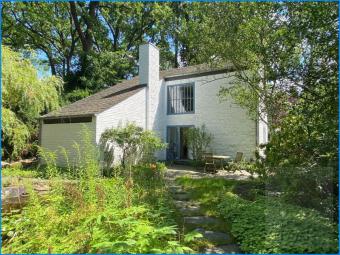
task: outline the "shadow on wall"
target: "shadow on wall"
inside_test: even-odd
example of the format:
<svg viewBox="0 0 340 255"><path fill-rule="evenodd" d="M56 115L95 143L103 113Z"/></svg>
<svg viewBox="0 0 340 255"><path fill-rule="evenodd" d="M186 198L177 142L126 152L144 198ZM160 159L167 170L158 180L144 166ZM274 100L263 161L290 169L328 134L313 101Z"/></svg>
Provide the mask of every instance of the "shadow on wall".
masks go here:
<svg viewBox="0 0 340 255"><path fill-rule="evenodd" d="M165 118L166 112L164 96L165 94L165 85L161 82L160 87L158 94L154 99L154 103L157 102L156 105L155 112L155 116L154 120L152 124L152 130L161 138L162 142L166 143L166 131L165 133L166 127ZM166 158L166 149L163 150L156 153L156 157L161 160L165 160Z"/></svg>
<svg viewBox="0 0 340 255"><path fill-rule="evenodd" d="M102 165L103 168L107 168L107 169L113 166L114 165L115 155L115 147L113 144L109 143L104 143L106 144L100 144L101 161Z"/></svg>

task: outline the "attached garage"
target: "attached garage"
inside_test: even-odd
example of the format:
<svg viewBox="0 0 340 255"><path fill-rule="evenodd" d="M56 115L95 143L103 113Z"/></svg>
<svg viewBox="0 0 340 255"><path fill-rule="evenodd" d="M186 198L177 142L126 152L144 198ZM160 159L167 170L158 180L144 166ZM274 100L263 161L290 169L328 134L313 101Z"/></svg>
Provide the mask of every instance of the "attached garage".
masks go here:
<svg viewBox="0 0 340 255"><path fill-rule="evenodd" d="M74 117L45 118L41 119L40 140L41 146L45 149L56 154L57 158L57 164L60 166L66 166L67 162L64 154L62 151L62 147L67 151L69 163L72 165L77 163L78 154L75 145L77 142L80 145L82 141L82 130L86 129L92 133L93 138L93 142L95 145L95 129L96 131L95 116L72 116Z"/></svg>
<svg viewBox="0 0 340 255"><path fill-rule="evenodd" d="M133 122L144 128L145 120L145 85L140 85L138 77L131 80L125 81L98 93L66 106L56 111L46 114L40 118L40 144L42 148L48 151L56 153L56 162L58 166L67 166L67 162L62 147L67 151L69 163L72 165L78 163L78 152L74 145L76 143L81 145L83 141L82 132L84 127L92 133L93 144L98 144L102 132L109 128L116 127L127 122Z"/></svg>

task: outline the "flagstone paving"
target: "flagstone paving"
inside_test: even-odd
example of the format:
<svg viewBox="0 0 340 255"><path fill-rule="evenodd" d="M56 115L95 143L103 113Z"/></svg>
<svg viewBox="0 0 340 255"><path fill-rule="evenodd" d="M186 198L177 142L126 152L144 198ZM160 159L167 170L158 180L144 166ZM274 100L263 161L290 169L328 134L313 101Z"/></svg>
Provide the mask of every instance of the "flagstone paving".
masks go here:
<svg viewBox="0 0 340 255"><path fill-rule="evenodd" d="M175 184L176 178L183 176L188 176L191 178L197 178L210 177L209 174L202 173L186 167L183 169L168 169L165 176L168 188L173 197L175 206L180 214L181 214L185 231L189 231L194 230L202 234L202 239L208 241L212 246L204 248L198 252L205 254L238 254L242 252L239 247L232 238L232 235L225 230L224 231L220 230L225 223L217 218L205 215L199 204L196 202L191 200L189 193L186 192L182 186ZM249 176L240 176L236 179L242 179L249 178ZM227 176L227 175L221 178L233 178L233 176ZM216 176L211 177L216 179Z"/></svg>

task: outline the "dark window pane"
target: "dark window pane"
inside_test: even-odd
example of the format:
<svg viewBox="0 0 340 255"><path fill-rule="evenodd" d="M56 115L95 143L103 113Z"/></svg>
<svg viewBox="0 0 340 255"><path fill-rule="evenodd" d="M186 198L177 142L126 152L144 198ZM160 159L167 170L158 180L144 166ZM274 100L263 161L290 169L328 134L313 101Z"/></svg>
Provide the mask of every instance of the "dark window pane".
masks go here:
<svg viewBox="0 0 340 255"><path fill-rule="evenodd" d="M43 122L45 124L58 124L75 123L85 123L92 122L92 117L90 116L86 117L70 117L58 118L44 119Z"/></svg>
<svg viewBox="0 0 340 255"><path fill-rule="evenodd" d="M188 113L193 112L194 97L193 88L193 84L187 84L183 85L179 85L169 86L167 89L167 108L168 114L173 114Z"/></svg>

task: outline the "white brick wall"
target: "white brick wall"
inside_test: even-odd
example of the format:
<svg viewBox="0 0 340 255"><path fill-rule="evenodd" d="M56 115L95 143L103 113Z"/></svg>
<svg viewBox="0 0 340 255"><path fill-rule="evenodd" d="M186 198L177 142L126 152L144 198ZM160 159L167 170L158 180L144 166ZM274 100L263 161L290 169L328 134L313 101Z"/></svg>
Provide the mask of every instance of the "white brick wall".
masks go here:
<svg viewBox="0 0 340 255"><path fill-rule="evenodd" d="M193 82L195 87L195 113L191 114L166 115L166 89L164 89L163 100L163 107L166 118L163 136L164 140L166 137L166 131L165 127L171 125L193 125L197 127L205 124L208 131L213 134L214 139L211 145L211 150L215 153L225 155L230 155L234 157L237 151L244 152L246 158L254 158L253 153L256 147L256 122L250 119L246 111L236 104L230 98L226 101L221 101L217 95L221 86L226 87L233 83L232 74L219 74L188 79L169 81L164 84L165 87L171 85L189 83Z"/></svg>
<svg viewBox="0 0 340 255"><path fill-rule="evenodd" d="M148 84L149 82L153 82L157 80L159 80L159 49L155 46L154 45L149 43L149 44L140 45L139 48L139 79L141 84Z"/></svg>
<svg viewBox="0 0 340 255"><path fill-rule="evenodd" d="M128 98L116 105L101 113L96 116L96 142L98 143L101 135L106 129L119 126L120 125L124 126L128 122L134 123L140 127L145 128L145 96L146 90L144 89L134 95Z"/></svg>
<svg viewBox="0 0 340 255"><path fill-rule="evenodd" d="M164 125L166 116L164 113L166 110L164 107L163 100L163 96L165 92L165 86L163 86L161 81L158 81L158 83L155 83L151 88L150 86L149 95L149 125L148 129L154 131L161 139L162 137L163 142L167 142L164 136L165 128L166 126ZM165 159L165 151L162 151L157 154L157 157L161 159Z"/></svg>
<svg viewBox="0 0 340 255"><path fill-rule="evenodd" d="M57 157L56 161L57 165L62 166L66 166L66 159L61 151L61 147L65 148L67 152L69 159L71 165L77 164L78 154L74 146L75 143L81 144L83 140L82 135L82 130L86 127L89 131L93 133L93 143L95 142L94 138L95 130L95 119L94 117L91 123L79 123L57 124L42 124L41 133L41 146L51 152L55 152Z"/></svg>
<svg viewBox="0 0 340 255"><path fill-rule="evenodd" d="M128 98L116 105L105 111L101 113L96 116L96 143L99 144L100 139L101 135L106 129L118 127L119 125L124 126L128 123L134 123L139 126L145 129L146 123L146 89L143 89L134 95ZM121 156L121 153L118 148L114 148L114 162L117 163Z"/></svg>
<svg viewBox="0 0 340 255"><path fill-rule="evenodd" d="M164 93L164 88L162 85L162 81L159 80L159 49L150 43L145 45L141 45L139 49L139 57L140 63L139 70L140 82L141 84L145 83L147 84L146 93L146 98L148 99L146 105L146 129L152 130L157 134L162 137L165 128L164 123L165 119L164 110L162 102ZM165 158L165 151L157 155L161 158Z"/></svg>
<svg viewBox="0 0 340 255"><path fill-rule="evenodd" d="M159 99L160 95L161 83L159 79L159 49L155 46L151 44L144 44L139 47L139 68L140 84L147 84L146 93L146 98L150 99L146 101L146 129L153 130L158 130L158 121L155 120L159 111Z"/></svg>

